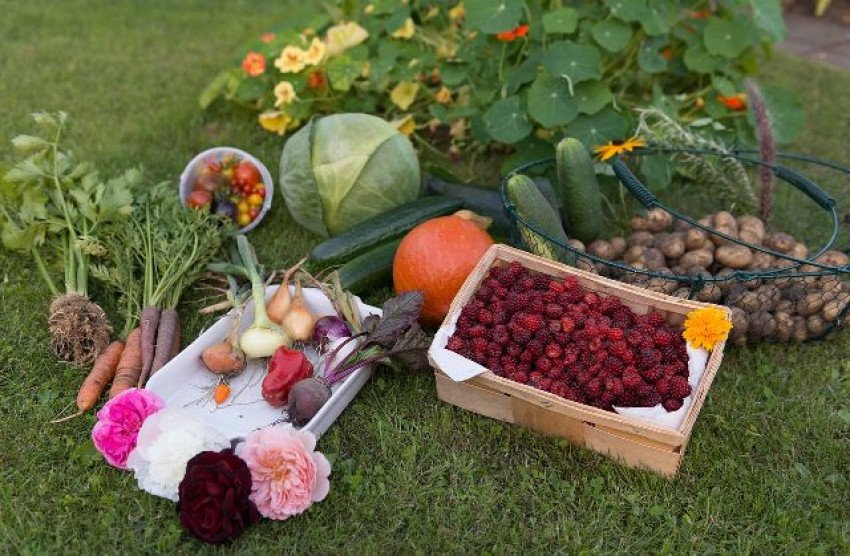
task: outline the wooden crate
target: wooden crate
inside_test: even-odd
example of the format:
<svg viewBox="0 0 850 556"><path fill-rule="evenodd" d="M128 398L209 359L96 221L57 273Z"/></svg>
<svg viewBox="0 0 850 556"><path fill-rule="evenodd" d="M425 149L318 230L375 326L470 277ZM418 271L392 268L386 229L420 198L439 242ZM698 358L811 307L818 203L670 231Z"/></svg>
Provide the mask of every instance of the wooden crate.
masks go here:
<svg viewBox="0 0 850 556"><path fill-rule="evenodd" d="M645 468L665 476L673 476L677 472L693 427L723 356L724 342L716 346L709 356L706 368L694 393L692 403L679 429L669 428L568 400L547 392L487 372L462 382L456 382L443 373L434 359L429 357L435 372L437 394L443 401L486 416L527 427L544 434L562 437L576 444L616 458L626 465ZM556 277L576 276L585 289L607 295L615 295L637 313L643 314L654 308L672 323L678 325L689 311L708 306L708 304L663 295L550 261L504 245L494 245L488 251L465 282L452 304L443 326L448 326L471 298L480 282L492 266L518 261L528 268Z"/></svg>

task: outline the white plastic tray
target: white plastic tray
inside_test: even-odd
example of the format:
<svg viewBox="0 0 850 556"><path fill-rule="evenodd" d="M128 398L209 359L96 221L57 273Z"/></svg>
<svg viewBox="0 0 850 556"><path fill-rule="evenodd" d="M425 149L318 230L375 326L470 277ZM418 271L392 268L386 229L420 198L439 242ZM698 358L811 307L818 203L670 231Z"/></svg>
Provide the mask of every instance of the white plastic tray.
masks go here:
<svg viewBox="0 0 850 556"><path fill-rule="evenodd" d="M241 374L230 380L231 396L224 404L217 406L210 395L219 378L205 368L200 356L206 347L223 341L229 333L234 315L232 311L220 319L166 365L151 377L146 388L160 395L168 406L184 407L233 439L243 438L251 431L271 425L281 420L283 409L271 407L262 397L261 388L266 372L267 359L252 360ZM364 367L355 371L341 383L333 385L331 398L303 429L311 431L318 438L328 429L368 380L372 373L372 367ZM334 314L331 303L319 289L304 288L304 296L310 309L321 316ZM247 329L253 321L253 305L250 301L245 308L242 318L242 330ZM357 300L362 317L372 314L381 315L380 309ZM266 288L266 300L276 291L277 285Z"/></svg>

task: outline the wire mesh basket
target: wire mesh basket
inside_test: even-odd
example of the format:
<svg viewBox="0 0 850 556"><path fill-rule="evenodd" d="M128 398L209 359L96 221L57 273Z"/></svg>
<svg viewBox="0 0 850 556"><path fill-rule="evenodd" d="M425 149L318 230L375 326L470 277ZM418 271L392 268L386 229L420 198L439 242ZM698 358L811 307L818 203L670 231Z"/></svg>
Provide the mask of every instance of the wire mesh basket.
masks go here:
<svg viewBox="0 0 850 556"><path fill-rule="evenodd" d="M705 156L734 157L745 165L770 169L780 181L802 192L825 217L831 230L825 242L812 250L788 234L766 230L761 220L750 215L734 216L724 210L700 219L695 219L665 204L642 183L623 159L615 158L612 164L613 173L625 189L633 195L647 212L647 217L634 219L631 234L593 241L586 246L575 240L565 242L554 239L542 231L542 226L525 218L508 199L505 186L512 175L521 174L532 176L552 175L555 159L543 159L520 166L504 177L500 189L502 200L512 226L512 242L523 246L521 230L551 245L563 262L654 291L684 298L727 305L732 309L733 329L730 339L733 343L803 341L824 338L850 320L850 256L834 247L840 231L840 220L836 201L815 182L789 166L762 162L754 151L742 149L726 152L697 149L676 149L651 146L631 152L633 157L656 156L684 151ZM850 170L829 162L792 154L779 153L778 159L800 161L850 175Z"/></svg>

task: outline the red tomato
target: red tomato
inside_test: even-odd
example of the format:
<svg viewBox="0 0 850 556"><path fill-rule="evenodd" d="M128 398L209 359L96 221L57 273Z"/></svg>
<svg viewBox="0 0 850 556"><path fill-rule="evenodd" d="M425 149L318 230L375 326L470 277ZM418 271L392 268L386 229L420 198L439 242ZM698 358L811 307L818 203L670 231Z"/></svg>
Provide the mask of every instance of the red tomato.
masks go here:
<svg viewBox="0 0 850 556"><path fill-rule="evenodd" d="M206 166L207 168L210 172L215 173L221 172L222 166L220 162L214 161L209 161Z"/></svg>
<svg viewBox="0 0 850 556"><path fill-rule="evenodd" d="M264 184L261 182L254 186L254 190L253 192L258 194L262 197L266 196L265 195L265 188Z"/></svg>
<svg viewBox="0 0 850 556"><path fill-rule="evenodd" d="M195 190L188 195L186 200L189 207L197 209L200 208L206 208L211 205L213 198L212 194L208 191L202 190Z"/></svg>
<svg viewBox="0 0 850 556"><path fill-rule="evenodd" d="M257 217L259 213L259 209L255 207L253 207L249 209L248 214L251 220L252 221L257 218Z"/></svg>
<svg viewBox="0 0 850 556"><path fill-rule="evenodd" d="M233 180L244 187L247 186L252 186L261 180L259 170L252 164L246 161L242 161L235 167Z"/></svg>

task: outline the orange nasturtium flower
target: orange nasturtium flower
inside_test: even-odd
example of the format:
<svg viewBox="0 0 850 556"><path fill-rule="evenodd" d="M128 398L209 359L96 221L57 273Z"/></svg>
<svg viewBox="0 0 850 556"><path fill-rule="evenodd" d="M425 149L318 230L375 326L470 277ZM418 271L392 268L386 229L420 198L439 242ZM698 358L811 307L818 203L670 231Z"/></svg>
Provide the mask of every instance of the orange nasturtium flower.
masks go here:
<svg viewBox="0 0 850 556"><path fill-rule="evenodd" d="M269 32L268 32L261 35L261 40L262 42L267 44L272 42L275 38L276 37L275 33Z"/></svg>
<svg viewBox="0 0 850 556"><path fill-rule="evenodd" d="M630 152L636 148L640 147L644 147L647 145L646 141L635 136L624 141L620 140L609 141L606 145L602 145L596 146L593 150L595 154L599 156L601 161L605 161L617 155L622 152Z"/></svg>
<svg viewBox="0 0 850 556"><path fill-rule="evenodd" d="M518 26L511 30L501 32L496 35L496 39L503 42L512 42L518 38L526 37L529 29L529 24L524 24L519 26Z"/></svg>
<svg viewBox="0 0 850 556"><path fill-rule="evenodd" d="M266 58L262 54L255 52L248 52L242 62L242 67L246 74L253 77L263 74L266 69Z"/></svg>
<svg viewBox="0 0 850 556"><path fill-rule="evenodd" d="M673 58L673 52L671 48L668 47L661 50L660 54L662 58L669 61Z"/></svg>
<svg viewBox="0 0 850 556"><path fill-rule="evenodd" d="M712 15L712 12L710 8L702 8L704 9L694 12L690 12L690 18L700 20L706 19Z"/></svg>
<svg viewBox="0 0 850 556"><path fill-rule="evenodd" d="M747 105L747 98L746 94L741 93L729 96L718 95L717 100L726 106L729 110L736 111L740 111L746 109Z"/></svg>
<svg viewBox="0 0 850 556"><path fill-rule="evenodd" d="M314 90L323 88L325 84L325 77L323 71L317 70L312 72L308 75L307 82L307 87Z"/></svg>
<svg viewBox="0 0 850 556"><path fill-rule="evenodd" d="M726 339L733 326L726 310L715 307L707 307L702 309L693 310L687 314L682 335L691 347L712 350L717 344Z"/></svg>

